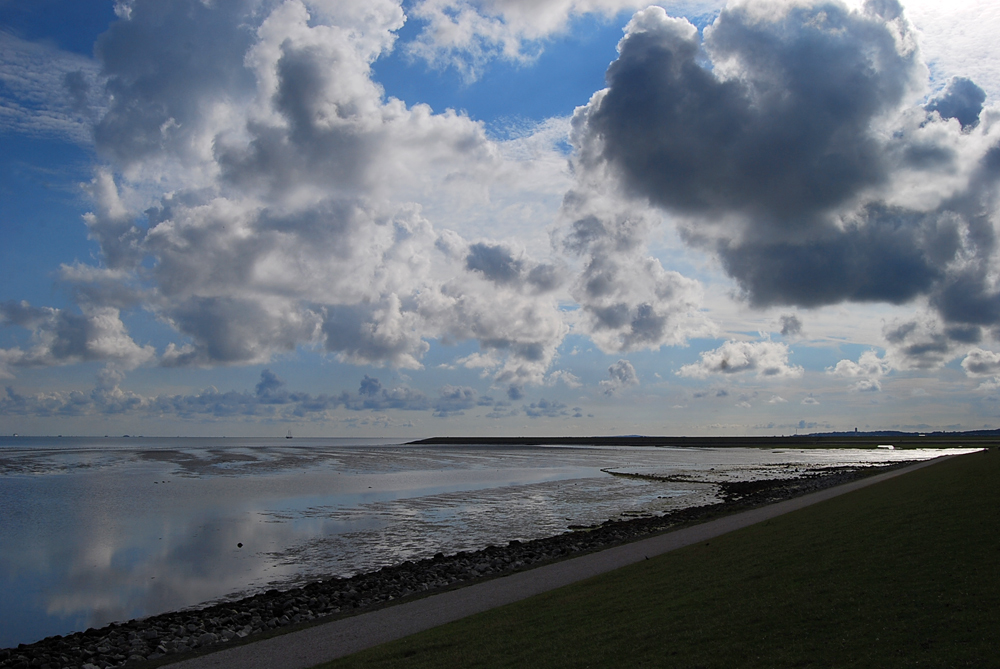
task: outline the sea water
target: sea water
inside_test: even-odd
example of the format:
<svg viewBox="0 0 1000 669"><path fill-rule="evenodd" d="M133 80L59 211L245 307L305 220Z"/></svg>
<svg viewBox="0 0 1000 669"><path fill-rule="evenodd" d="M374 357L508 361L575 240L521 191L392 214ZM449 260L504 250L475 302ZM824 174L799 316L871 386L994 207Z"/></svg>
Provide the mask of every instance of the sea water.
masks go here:
<svg viewBox="0 0 1000 669"><path fill-rule="evenodd" d="M0 451L0 647L257 592L329 576L347 576L399 562L557 534L577 526L715 502L718 481L796 476L817 468L931 458L942 450L831 450L525 446L406 446L393 440L185 438L1 438ZM656 477L681 475L683 482L656 481ZM612 473L647 474L647 478L621 477Z"/></svg>

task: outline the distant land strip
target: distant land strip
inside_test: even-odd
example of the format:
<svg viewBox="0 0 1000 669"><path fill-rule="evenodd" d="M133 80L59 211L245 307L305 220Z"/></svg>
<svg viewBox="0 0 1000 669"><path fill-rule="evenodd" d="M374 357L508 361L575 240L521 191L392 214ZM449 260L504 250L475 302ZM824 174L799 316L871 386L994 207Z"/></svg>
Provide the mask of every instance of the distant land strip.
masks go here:
<svg viewBox="0 0 1000 669"><path fill-rule="evenodd" d="M843 433L816 435L715 437L679 437L628 435L616 436L537 436L469 437L440 436L409 442L413 445L460 445L525 446L549 445L566 446L578 445L601 446L689 447L720 448L872 448L880 444L890 444L899 448L980 446L995 443L1000 437L1000 430L980 430L982 431L918 433L888 432Z"/></svg>

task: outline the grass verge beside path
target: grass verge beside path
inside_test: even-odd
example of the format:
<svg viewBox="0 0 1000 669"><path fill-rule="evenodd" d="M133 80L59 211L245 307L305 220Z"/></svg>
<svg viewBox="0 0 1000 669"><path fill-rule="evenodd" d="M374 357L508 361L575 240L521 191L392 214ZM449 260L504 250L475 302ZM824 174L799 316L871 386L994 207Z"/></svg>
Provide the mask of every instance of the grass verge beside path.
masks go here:
<svg viewBox="0 0 1000 669"><path fill-rule="evenodd" d="M1000 451L994 450L959 457L847 495L586 581L322 665L324 669L355 667L629 667L652 666L689 667L1000 667Z"/></svg>

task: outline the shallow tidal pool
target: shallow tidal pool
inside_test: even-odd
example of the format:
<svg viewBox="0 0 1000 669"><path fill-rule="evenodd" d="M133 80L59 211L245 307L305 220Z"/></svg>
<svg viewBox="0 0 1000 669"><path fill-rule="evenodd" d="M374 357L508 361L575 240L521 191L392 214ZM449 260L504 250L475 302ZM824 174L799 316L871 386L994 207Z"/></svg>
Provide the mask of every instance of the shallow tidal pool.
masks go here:
<svg viewBox="0 0 1000 669"><path fill-rule="evenodd" d="M0 584L6 604L0 608L0 648L47 637L328 576L345 576L408 560L558 534L573 526L715 502L716 482L797 476L821 468L932 458L945 450L729 449L531 446L406 446L383 440L303 439L166 439L0 438ZM609 472L650 475L647 479L616 476ZM664 476L680 477L682 482L654 480Z"/></svg>

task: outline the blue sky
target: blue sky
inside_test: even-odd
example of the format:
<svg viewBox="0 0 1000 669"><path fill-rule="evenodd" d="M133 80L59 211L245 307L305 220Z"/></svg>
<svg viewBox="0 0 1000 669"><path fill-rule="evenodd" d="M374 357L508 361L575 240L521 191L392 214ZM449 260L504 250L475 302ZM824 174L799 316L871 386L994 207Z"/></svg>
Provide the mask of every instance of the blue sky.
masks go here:
<svg viewBox="0 0 1000 669"><path fill-rule="evenodd" d="M997 141L1000 10L986 3L701 2L647 5L626 0L340 0L0 1L0 378L0 432L30 434L304 435L418 437L439 434L769 434L852 429L971 429L1000 426L1000 288L997 284Z"/></svg>

